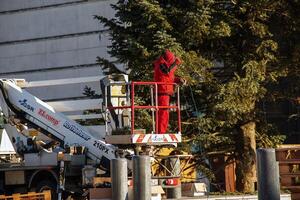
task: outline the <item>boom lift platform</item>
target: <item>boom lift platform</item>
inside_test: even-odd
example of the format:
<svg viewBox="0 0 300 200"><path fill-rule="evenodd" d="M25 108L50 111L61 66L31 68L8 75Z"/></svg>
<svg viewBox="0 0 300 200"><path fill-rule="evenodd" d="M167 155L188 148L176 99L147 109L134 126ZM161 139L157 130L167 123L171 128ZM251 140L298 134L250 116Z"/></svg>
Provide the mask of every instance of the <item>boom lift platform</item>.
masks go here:
<svg viewBox="0 0 300 200"><path fill-rule="evenodd" d="M175 105L164 106L158 105L158 85L166 85L166 83L160 82L133 82L129 83L119 82L115 82L107 85L106 91L111 87L126 87L127 94L122 96L118 95L109 97L110 96L105 95L105 103L106 113L117 111L118 112L126 110L130 110L130 124L128 124L130 127L130 134L120 135L115 135L107 134L105 139L107 143L114 144L131 144L143 146L144 145L159 145L172 144L176 146L176 144L181 142L181 127L180 102L179 87L177 87L176 97L176 101ZM173 133L168 133L160 134L157 132L158 128L158 114L159 109L175 109L177 114L177 132ZM145 129L135 129L136 116L135 111L138 109L151 110L152 116L152 130L147 132ZM151 105L138 105L135 101L136 95L135 90L138 86L143 86L150 88ZM109 98L117 97L122 102L118 102L117 106L109 105ZM128 105L124 105L124 101L128 103ZM169 83L175 86L175 83ZM128 95L129 91L130 91L130 95Z"/></svg>

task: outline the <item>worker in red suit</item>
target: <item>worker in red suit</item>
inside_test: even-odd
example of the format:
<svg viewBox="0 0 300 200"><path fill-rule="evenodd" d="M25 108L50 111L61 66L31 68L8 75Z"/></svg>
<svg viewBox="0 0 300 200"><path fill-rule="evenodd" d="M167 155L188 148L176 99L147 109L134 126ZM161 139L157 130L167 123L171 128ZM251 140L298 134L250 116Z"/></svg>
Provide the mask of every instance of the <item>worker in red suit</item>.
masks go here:
<svg viewBox="0 0 300 200"><path fill-rule="evenodd" d="M173 83L183 83L184 79L177 77L175 77L175 72L178 66L181 62L181 60L174 55L171 51L167 50L158 59L154 61L154 81L156 82ZM158 85L158 105L161 106L169 106L170 100L170 96L173 95L174 91L174 85L170 84L165 84L167 85L161 84L163 85ZM167 132L167 130L169 122L169 109L165 108L163 108L158 110L158 119L156 120L158 124L158 130L156 130L156 132L162 134Z"/></svg>

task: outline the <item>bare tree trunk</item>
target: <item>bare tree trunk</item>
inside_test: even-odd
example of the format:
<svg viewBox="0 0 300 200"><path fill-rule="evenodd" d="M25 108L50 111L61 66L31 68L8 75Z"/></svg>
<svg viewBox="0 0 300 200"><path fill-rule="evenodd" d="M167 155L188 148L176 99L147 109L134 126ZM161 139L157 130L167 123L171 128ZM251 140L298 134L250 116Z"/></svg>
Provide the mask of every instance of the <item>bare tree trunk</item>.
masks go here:
<svg viewBox="0 0 300 200"><path fill-rule="evenodd" d="M237 150L238 156L237 154L236 169L236 187L237 191L247 193L251 193L255 191L254 182L256 182L256 147L255 132L256 126L255 122L248 122L240 127L239 134L238 134L240 142L237 145Z"/></svg>

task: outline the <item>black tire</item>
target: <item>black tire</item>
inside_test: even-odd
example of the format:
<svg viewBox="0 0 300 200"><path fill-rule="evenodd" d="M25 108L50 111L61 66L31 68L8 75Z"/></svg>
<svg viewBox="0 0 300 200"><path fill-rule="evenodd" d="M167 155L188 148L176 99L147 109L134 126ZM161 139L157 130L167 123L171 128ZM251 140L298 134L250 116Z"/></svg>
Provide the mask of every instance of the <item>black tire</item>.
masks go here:
<svg viewBox="0 0 300 200"><path fill-rule="evenodd" d="M44 180L38 183L37 184L36 188L36 192L42 192L46 190L50 190L51 192L51 199L54 200L58 199L57 192L57 186L56 182L55 182L48 180Z"/></svg>

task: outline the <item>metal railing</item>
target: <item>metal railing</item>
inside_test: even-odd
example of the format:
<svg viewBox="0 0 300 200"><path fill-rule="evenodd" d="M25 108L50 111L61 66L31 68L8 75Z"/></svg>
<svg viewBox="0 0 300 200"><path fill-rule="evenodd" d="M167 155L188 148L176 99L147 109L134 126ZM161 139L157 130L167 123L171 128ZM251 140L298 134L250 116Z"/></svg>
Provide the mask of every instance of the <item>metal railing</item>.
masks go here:
<svg viewBox="0 0 300 200"><path fill-rule="evenodd" d="M177 86L177 83L154 82L132 82L128 83L122 82L114 82L107 85L105 89L105 106L107 110L126 109L130 109L131 113L131 134L134 134L135 126L135 109L148 109L152 110L153 128L153 133L158 133L158 125L157 121L159 112L158 114L159 109L175 109L177 113L177 121L178 133L181 133L181 121L180 104L180 100L179 87L176 87L176 92L174 92L176 95L176 101L175 105L163 106L158 104L158 89L159 85L173 85L173 87ZM108 98L117 97L112 95L107 95L108 87L115 85L125 86L127 91L126 95L119 97L122 98L126 98L127 104L130 103L130 105L118 106L114 106L108 105ZM151 105L136 105L135 103L136 91L135 93L136 86L149 86L150 88ZM106 121L106 128L107 126L107 120Z"/></svg>

